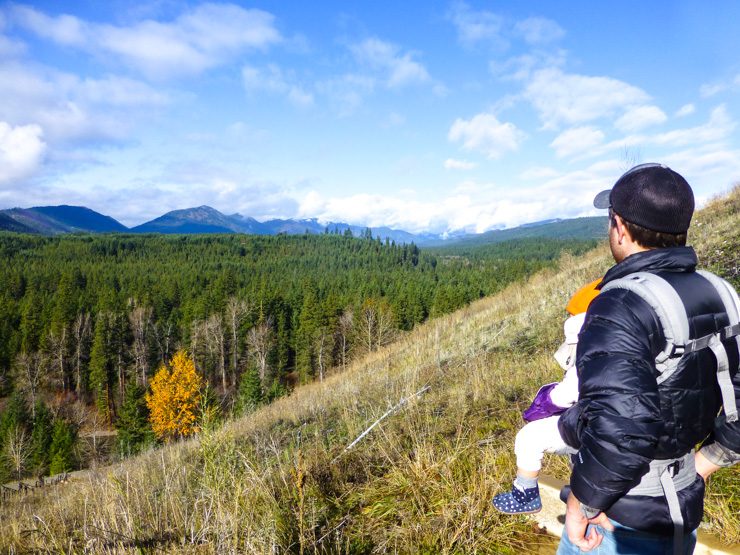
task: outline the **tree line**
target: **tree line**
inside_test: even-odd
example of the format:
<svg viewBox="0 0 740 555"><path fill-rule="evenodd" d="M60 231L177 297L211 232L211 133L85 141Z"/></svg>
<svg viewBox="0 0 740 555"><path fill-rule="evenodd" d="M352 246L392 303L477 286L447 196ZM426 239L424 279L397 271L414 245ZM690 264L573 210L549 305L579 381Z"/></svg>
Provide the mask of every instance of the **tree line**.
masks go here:
<svg viewBox="0 0 740 555"><path fill-rule="evenodd" d="M226 414L244 412L284 394L297 384L324 378L332 368L344 367L355 357L376 350L429 317L447 313L550 264L563 248L579 252L591 247L591 242L536 240L505 243L472 256L448 250L437 255L412 245L373 238L369 231L356 238L348 234L260 236L232 235L71 235L52 238L0 233L0 451L3 463L0 478L22 473L72 470L83 457L73 449L81 428L118 427L118 451L130 454L152 439L145 396L155 372L179 350L186 350L208 387L208 401ZM11 453L25 451L24 462Z"/></svg>

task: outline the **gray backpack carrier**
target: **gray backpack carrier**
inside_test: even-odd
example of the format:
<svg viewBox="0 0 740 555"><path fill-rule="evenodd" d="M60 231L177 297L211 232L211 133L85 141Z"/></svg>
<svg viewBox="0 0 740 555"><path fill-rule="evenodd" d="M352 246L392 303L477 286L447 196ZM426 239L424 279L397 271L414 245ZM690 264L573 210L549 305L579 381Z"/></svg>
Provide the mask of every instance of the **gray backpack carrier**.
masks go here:
<svg viewBox="0 0 740 555"><path fill-rule="evenodd" d="M729 319L729 325L717 333L694 339L689 339L689 323L684 304L675 289L664 279L657 275L646 272L638 272L610 282L602 288L602 292L613 289L624 289L635 293L648 303L657 315L663 329L666 345L662 352L654 359L658 373L657 383L661 384L676 371L682 358L686 355L704 349L711 349L717 362L717 378L722 398L724 415L720 417L723 421L734 422L738 420L738 411L726 349L722 342L734 337L740 354L740 299L731 285L714 274L704 271L698 271L716 290L723 303ZM656 497L665 496L674 526L675 552L679 553L683 541L684 525L677 492L693 483L696 476L693 450L678 459L652 461L648 472L637 486L626 494Z"/></svg>

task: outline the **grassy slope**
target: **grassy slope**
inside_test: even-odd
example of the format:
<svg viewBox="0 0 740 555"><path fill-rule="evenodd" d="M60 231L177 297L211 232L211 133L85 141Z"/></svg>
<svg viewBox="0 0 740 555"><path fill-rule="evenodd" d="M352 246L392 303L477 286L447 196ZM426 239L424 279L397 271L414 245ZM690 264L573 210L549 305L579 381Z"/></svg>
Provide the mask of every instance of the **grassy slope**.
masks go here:
<svg viewBox="0 0 740 555"><path fill-rule="evenodd" d="M0 551L25 550L116 552L153 549L167 552L213 553L244 552L407 552L512 553L531 552L553 540L540 536L525 518L500 517L490 507L491 495L508 485L514 471L513 436L521 424L520 413L538 386L561 375L550 354L559 341L564 300L580 285L600 275L612 262L602 247L578 259L564 257L558 271L547 271L456 313L420 326L400 341L320 383L299 388L294 394L245 418L202 433L199 439L152 451L116 467L100 469L81 481L50 490L44 500L36 493L0 506ZM737 231L740 227L740 189L701 212L692 241L710 266L728 276L737 271ZM740 468L720 471L711 481L707 501L708 525L727 542L740 542ZM343 454L343 448L388 408L428 383L432 390L384 422L352 450ZM563 476L567 471L562 458L550 457L545 470Z"/></svg>

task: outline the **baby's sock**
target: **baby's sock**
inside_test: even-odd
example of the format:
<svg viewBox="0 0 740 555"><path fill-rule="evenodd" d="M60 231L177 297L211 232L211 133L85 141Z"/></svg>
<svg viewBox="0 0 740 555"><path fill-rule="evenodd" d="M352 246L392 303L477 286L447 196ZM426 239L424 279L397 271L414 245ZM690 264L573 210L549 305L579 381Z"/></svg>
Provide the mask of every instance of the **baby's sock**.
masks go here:
<svg viewBox="0 0 740 555"><path fill-rule="evenodd" d="M534 488L538 486L538 481L537 477L533 477L533 478L521 476L520 474L517 474L515 482L520 488L524 490Z"/></svg>

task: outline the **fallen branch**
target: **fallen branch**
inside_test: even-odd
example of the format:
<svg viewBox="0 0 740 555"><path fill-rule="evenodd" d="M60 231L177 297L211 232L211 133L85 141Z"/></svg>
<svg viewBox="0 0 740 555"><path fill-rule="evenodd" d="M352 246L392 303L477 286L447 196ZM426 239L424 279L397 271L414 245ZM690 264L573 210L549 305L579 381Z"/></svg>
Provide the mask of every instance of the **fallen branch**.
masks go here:
<svg viewBox="0 0 740 555"><path fill-rule="evenodd" d="M336 462L340 456L350 450L375 428L379 423L399 410L411 400L422 395L431 389L431 385L426 385L411 396L402 399L395 406L390 409L374 422L351 443L344 449L342 453L333 460L332 463Z"/></svg>

